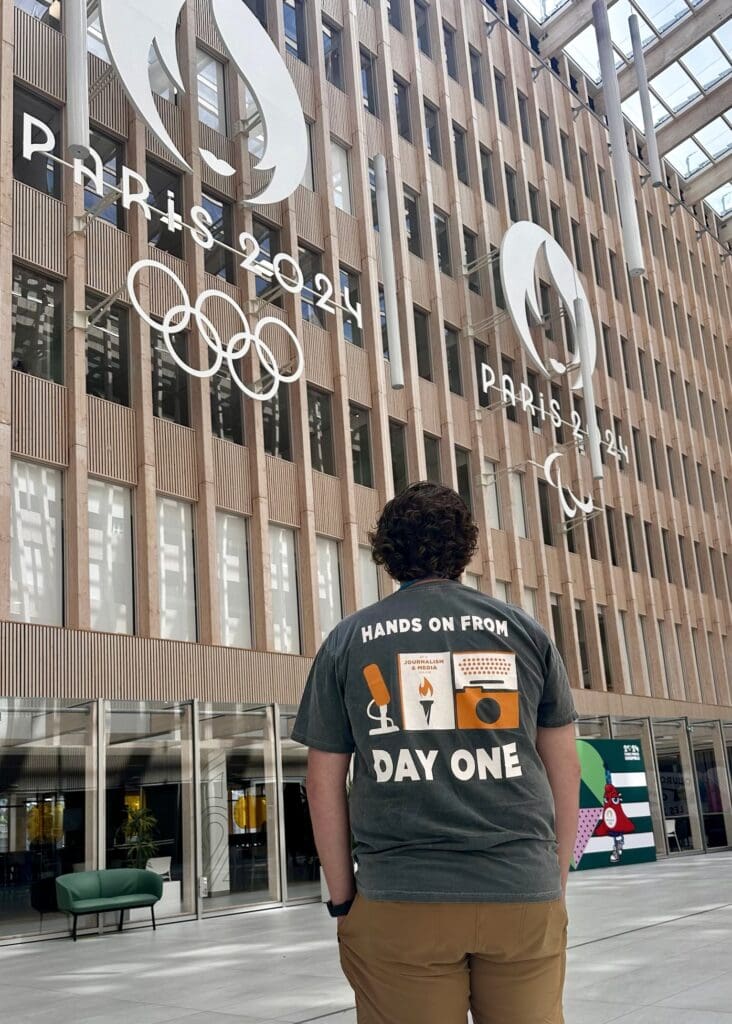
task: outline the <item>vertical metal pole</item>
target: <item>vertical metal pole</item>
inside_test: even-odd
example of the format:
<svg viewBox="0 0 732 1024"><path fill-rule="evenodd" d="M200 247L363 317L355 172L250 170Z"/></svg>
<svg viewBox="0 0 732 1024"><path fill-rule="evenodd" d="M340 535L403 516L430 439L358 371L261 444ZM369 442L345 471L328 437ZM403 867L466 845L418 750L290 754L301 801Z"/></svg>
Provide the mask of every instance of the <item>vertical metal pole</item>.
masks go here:
<svg viewBox="0 0 732 1024"><path fill-rule="evenodd" d="M632 14L629 18L630 33L632 42L638 89L641 103L651 179L654 188L662 185L664 180L654 122L644 54L639 21L637 14Z"/></svg>
<svg viewBox="0 0 732 1024"><path fill-rule="evenodd" d="M193 699L191 709L192 759L192 775L193 795L192 804L194 819L194 908L197 919L203 918L203 903L200 890L200 880L203 868L202 835L203 821L202 823L201 790L202 784L201 769L200 718L200 703L199 699Z"/></svg>
<svg viewBox="0 0 732 1024"><path fill-rule="evenodd" d="M97 868L103 871L106 867L106 718L109 705L105 700L98 699L96 703L96 714L97 794L96 809L97 819L96 823L97 835ZM98 932L102 935L104 928L104 914L98 914Z"/></svg>
<svg viewBox="0 0 732 1024"><path fill-rule="evenodd" d="M63 20L66 42L66 58L67 104L66 108L68 147L72 157L83 160L88 159L90 150L89 129L89 95L88 80L86 0L65 0L63 7Z"/></svg>
<svg viewBox="0 0 732 1024"><path fill-rule="evenodd" d="M280 880L279 891L279 897L282 903L286 903L288 898L286 838L285 833L284 794L281 735L281 710L279 704L273 704L272 711L274 730L274 744L275 770L277 797L277 839L279 854Z"/></svg>
<svg viewBox="0 0 732 1024"><path fill-rule="evenodd" d="M387 183L386 160L383 154L377 154L374 159L376 198L380 240L382 270L383 274L387 337L392 387L401 390L404 386L404 376L399 324L398 301L393 245L393 239Z"/></svg>
<svg viewBox="0 0 732 1024"><path fill-rule="evenodd" d="M585 402L585 409L588 428L590 456L593 478L597 480L604 480L604 467L602 463L600 446L601 440L598 426L588 340L587 331L586 304L584 298L578 296L573 303L574 316L577 332L577 342L580 359L580 366Z"/></svg>
<svg viewBox="0 0 732 1024"><path fill-rule="evenodd" d="M625 129L611 37L606 0L595 0L592 9L601 69L603 95L611 142L613 168L617 186L626 261L631 277L643 274L645 269L632 180L630 162L625 135Z"/></svg>

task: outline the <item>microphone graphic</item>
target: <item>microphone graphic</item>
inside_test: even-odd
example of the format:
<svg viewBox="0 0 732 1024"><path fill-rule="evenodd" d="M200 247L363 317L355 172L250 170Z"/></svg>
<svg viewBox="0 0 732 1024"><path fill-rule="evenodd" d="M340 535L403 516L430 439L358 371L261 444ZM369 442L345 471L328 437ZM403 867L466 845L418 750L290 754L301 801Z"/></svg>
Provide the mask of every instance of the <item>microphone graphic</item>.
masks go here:
<svg viewBox="0 0 732 1024"><path fill-rule="evenodd" d="M379 724L368 731L370 735L379 735L397 732L399 728L387 714L387 708L391 700L390 693L378 664L370 664L363 669L363 674L373 699L369 704L367 710L368 717ZM372 709L377 709L376 713L372 713Z"/></svg>

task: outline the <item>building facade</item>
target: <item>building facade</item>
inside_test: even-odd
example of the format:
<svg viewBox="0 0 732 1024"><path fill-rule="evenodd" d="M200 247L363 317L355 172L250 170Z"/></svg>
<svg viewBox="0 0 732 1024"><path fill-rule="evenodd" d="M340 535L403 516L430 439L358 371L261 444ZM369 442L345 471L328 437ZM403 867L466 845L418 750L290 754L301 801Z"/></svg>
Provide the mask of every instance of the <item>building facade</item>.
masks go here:
<svg viewBox="0 0 732 1024"><path fill-rule="evenodd" d="M193 172L185 171L135 111L110 63L97 13L90 11L88 53L91 137L109 187L129 168L149 186L151 215L76 173L64 145L68 130L63 2L1 0L0 357L7 368L0 396L0 941L51 934L65 925L49 908L49 880L68 869L136 862L135 838L122 828L128 814L146 807L154 817L156 854L168 872L162 916L205 914L318 896L319 882L303 784L305 752L288 738L310 660L338 619L390 592L391 583L371 562L367 536L384 501L411 481L430 478L458 488L480 524L481 540L465 582L522 606L546 626L563 652L581 716L580 735L638 739L648 771L658 854L732 846L732 641L730 637L732 465L731 277L711 211L677 205L681 184L670 169L667 189L644 183L642 138L628 127L647 273L628 278L600 96L564 56L543 68L527 16L518 7L451 0L246 0L241 14L266 26L295 83L307 124L309 152L304 182L287 200L265 206L249 202L268 179L256 166L267 141L256 107L217 30L209 0L187 0L176 28L183 92L151 51L150 80L162 124ZM498 250L509 227L520 220L543 226L570 257L589 301L598 342L594 387L606 477L593 483L583 428L588 412L565 374L543 379L506 309ZM386 157L405 387L392 388L374 168L378 153ZM534 345L548 358L566 363L573 330L547 269L538 264ZM242 314L276 359L280 377L292 372L295 336L304 351L304 371L276 390L275 366L254 342L239 363L240 376L268 400L246 396L225 365L213 376L195 376L243 327ZM195 206L206 211L215 243L206 249L181 225ZM29 117L48 127L51 152L23 155L40 130ZM553 451L561 454L562 477L547 478L543 466ZM205 316L179 325L207 289ZM594 496L589 516L577 509L576 496ZM147 259L135 281L135 307L127 272Z"/></svg>

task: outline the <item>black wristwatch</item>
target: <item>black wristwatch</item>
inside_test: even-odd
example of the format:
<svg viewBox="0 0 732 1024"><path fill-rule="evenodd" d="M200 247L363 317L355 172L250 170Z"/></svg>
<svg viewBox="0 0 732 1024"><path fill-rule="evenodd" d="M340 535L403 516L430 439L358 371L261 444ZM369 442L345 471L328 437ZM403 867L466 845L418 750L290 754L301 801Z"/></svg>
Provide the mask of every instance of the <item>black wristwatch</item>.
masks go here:
<svg viewBox="0 0 732 1024"><path fill-rule="evenodd" d="M350 899L340 904L335 904L330 900L328 900L326 906L331 917L335 918L347 916L354 902L354 899Z"/></svg>

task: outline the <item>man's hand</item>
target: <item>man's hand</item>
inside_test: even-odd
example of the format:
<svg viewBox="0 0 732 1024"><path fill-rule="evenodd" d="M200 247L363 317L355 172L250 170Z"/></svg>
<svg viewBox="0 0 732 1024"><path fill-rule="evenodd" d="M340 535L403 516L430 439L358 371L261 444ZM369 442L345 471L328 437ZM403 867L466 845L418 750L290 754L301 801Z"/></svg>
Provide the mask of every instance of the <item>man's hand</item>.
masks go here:
<svg viewBox="0 0 732 1024"><path fill-rule="evenodd" d="M356 890L351 849L351 837L346 790L346 777L352 755L328 753L310 748L308 756L307 795L315 842L333 904L343 903L353 898Z"/></svg>
<svg viewBox="0 0 732 1024"><path fill-rule="evenodd" d="M576 748L574 723L560 728L537 728L536 748L545 767L554 798L556 830L562 881L562 892L565 897L568 877L577 832L581 770Z"/></svg>

